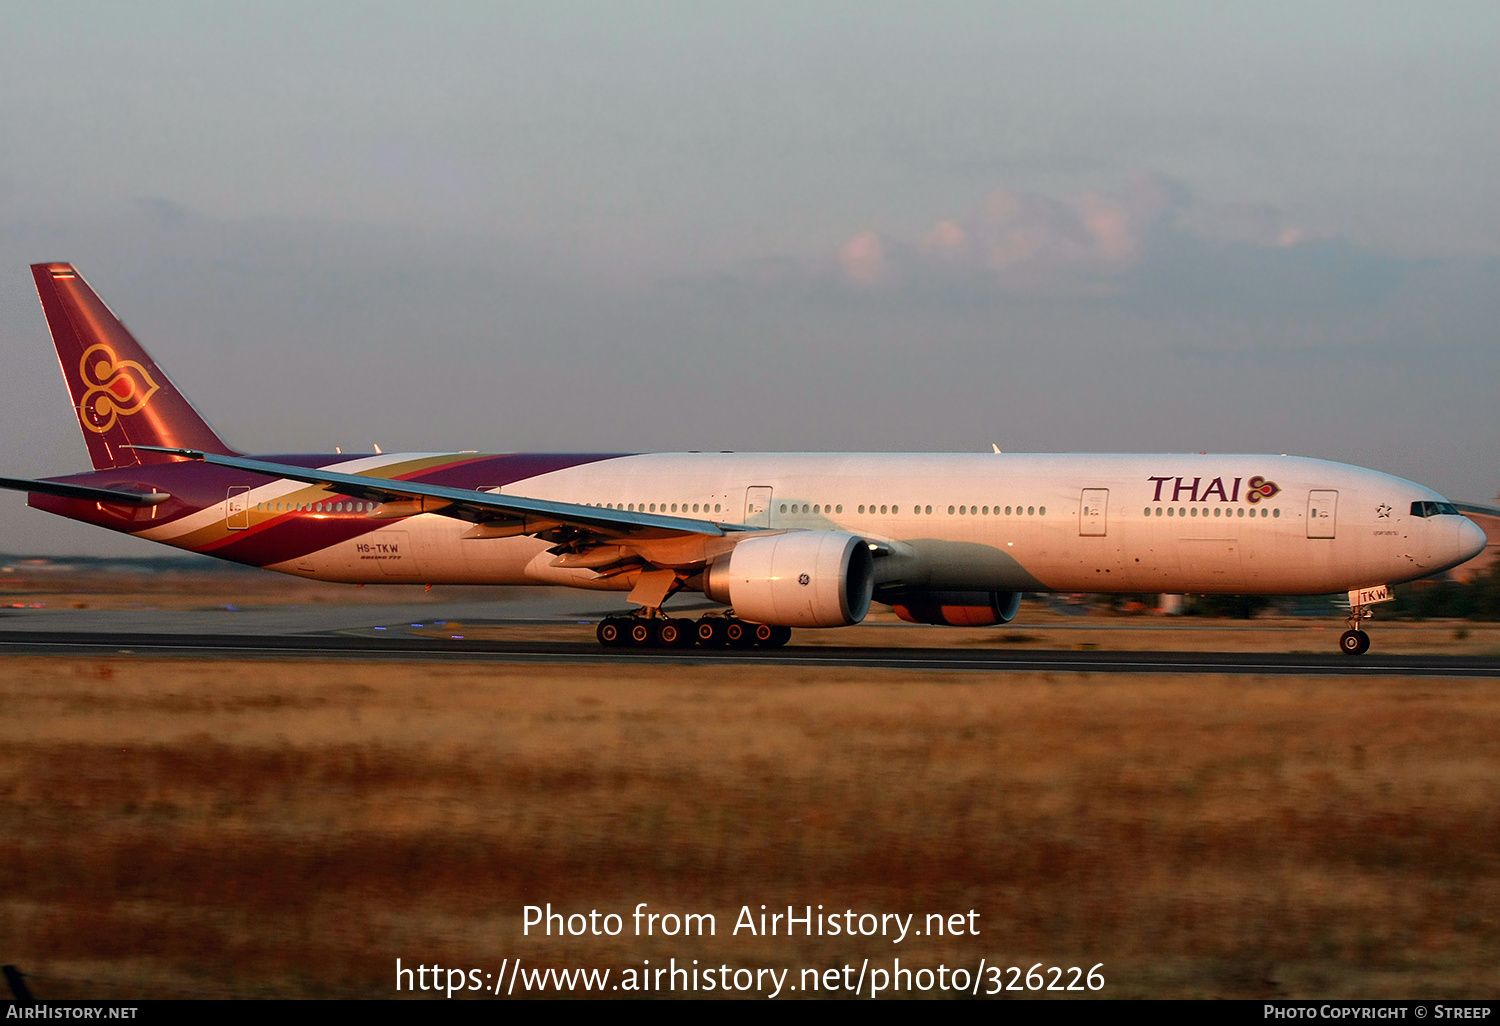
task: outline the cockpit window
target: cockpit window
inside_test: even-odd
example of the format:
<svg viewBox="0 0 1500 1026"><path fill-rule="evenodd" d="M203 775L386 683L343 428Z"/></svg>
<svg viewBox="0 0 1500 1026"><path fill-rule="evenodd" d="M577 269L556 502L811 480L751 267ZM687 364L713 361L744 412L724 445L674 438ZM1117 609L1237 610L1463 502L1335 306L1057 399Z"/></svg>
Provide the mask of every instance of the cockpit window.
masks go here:
<svg viewBox="0 0 1500 1026"><path fill-rule="evenodd" d="M1454 505L1448 502L1424 501L1414 501L1411 506L1411 515L1424 518L1440 515L1461 515Z"/></svg>

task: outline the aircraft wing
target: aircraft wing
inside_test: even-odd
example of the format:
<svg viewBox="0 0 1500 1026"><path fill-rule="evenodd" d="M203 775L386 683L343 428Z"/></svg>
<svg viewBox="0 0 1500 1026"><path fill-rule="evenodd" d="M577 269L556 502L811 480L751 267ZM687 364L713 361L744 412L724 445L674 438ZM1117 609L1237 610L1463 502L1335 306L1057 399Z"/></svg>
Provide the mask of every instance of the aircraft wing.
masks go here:
<svg viewBox="0 0 1500 1026"><path fill-rule="evenodd" d="M729 533L760 530L740 524L722 524L706 520L506 495L283 464L193 450L145 446L133 447L279 478L326 486L340 493L381 503L386 509L376 511L375 516L407 516L427 511L495 528L512 528L505 533L530 534L561 540L562 536L592 535L599 538L665 538L689 535L721 537Z"/></svg>

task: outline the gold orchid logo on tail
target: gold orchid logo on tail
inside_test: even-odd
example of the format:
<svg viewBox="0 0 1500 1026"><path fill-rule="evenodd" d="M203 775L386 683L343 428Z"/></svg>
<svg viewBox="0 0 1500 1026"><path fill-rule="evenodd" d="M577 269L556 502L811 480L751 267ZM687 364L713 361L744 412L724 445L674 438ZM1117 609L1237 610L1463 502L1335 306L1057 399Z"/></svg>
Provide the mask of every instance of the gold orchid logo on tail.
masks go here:
<svg viewBox="0 0 1500 1026"><path fill-rule="evenodd" d="M119 416L131 416L143 409L160 387L138 362L119 359L111 347L105 344L96 344L85 350L80 366L80 372L85 388L79 407L80 419L86 429L101 434L108 432L116 425Z"/></svg>

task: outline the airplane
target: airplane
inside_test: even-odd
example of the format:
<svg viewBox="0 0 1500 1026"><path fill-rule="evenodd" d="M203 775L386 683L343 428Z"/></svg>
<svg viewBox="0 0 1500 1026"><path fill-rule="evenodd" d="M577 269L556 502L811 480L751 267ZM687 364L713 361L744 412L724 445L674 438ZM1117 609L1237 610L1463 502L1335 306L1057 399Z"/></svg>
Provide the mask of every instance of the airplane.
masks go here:
<svg viewBox="0 0 1500 1026"><path fill-rule="evenodd" d="M1350 610L1339 648L1357 656L1371 645L1360 624L1397 584L1440 573L1483 551L1485 534L1438 493L1407 480L1350 465L1286 455L793 453L542 454L451 452L245 456L225 444L69 262L32 264L35 282L94 471L39 480L0 478L0 487L27 492L30 507L186 550L310 579L352 583L549 585L626 592L636 612L603 618L595 633L604 646L780 646L798 629L858 624L877 600L913 623L965 626L1003 625L1015 616L1023 593L1318 594L1349 592ZM686 620L663 611L670 598L695 592L729 609Z"/></svg>

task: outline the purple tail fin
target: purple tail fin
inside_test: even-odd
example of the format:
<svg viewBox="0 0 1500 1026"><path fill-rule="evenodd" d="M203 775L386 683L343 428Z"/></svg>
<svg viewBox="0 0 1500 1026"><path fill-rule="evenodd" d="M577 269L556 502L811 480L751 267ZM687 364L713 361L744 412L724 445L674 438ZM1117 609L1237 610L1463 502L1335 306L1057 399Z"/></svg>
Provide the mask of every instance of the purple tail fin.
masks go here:
<svg viewBox="0 0 1500 1026"><path fill-rule="evenodd" d="M174 457L131 449L130 444L194 449L224 455L234 455L69 263L32 264L36 285L73 403L94 468L101 470L168 461Z"/></svg>

